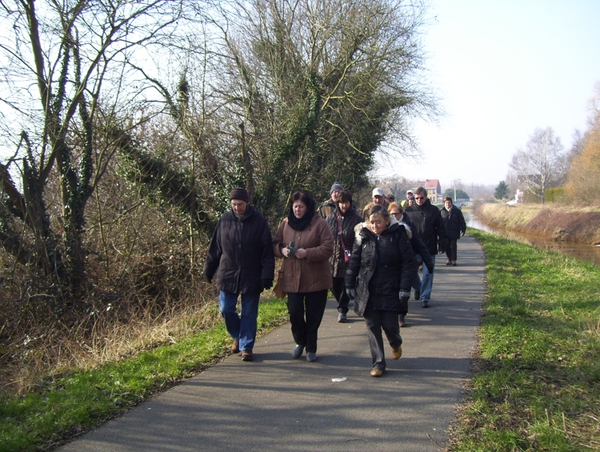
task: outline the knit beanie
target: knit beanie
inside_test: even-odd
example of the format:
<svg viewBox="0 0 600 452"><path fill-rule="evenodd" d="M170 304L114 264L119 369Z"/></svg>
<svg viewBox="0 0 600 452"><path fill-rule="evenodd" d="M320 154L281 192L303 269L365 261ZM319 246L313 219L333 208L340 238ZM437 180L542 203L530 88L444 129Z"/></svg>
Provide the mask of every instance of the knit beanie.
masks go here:
<svg viewBox="0 0 600 452"><path fill-rule="evenodd" d="M338 182L336 182L331 186L330 193L330 194L334 192L332 191L338 190L344 191L342 190L344 190L342 185Z"/></svg>
<svg viewBox="0 0 600 452"><path fill-rule="evenodd" d="M229 197L230 200L241 200L250 203L250 200L249 195L246 189L239 187L238 187L231 190Z"/></svg>

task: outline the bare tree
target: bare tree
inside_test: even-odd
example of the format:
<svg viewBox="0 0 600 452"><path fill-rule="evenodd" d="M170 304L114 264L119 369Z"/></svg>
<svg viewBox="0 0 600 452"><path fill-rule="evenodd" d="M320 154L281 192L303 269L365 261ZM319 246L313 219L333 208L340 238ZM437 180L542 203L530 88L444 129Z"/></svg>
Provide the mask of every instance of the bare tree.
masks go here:
<svg viewBox="0 0 600 452"><path fill-rule="evenodd" d="M85 248L83 242L86 204L116 148L109 135L102 136L100 132L118 118L121 109L129 103L143 100L143 89L131 67L136 52L147 53L148 47L169 40L182 11L179 2L163 0L96 2L69 0L62 2L51 1L16 0L0 2L4 11L1 22L4 32L0 40L0 58L5 71L0 82L0 99L11 110L3 116L4 147L15 146L14 156L0 165L1 206L0 239L5 250L22 263L38 268L58 315L68 301L77 301L85 285ZM58 180L56 194L50 183L55 174Z"/></svg>
<svg viewBox="0 0 600 452"><path fill-rule="evenodd" d="M337 180L354 191L368 184L367 174L374 164L374 154L384 139L393 135L407 137L405 117L431 109L430 97L416 81L421 67L421 51L417 33L423 22L423 5L402 0L384 1L301 0L297 2L257 1L235 2L224 8L222 18L217 23L221 30L224 43L222 53L226 55L221 88L231 114L239 118L234 125L243 124L245 133L243 149L252 166L258 204L268 210L285 205L286 197L294 188L304 188L324 197L332 181ZM239 11L235 17L229 14L231 10Z"/></svg>
<svg viewBox="0 0 600 452"><path fill-rule="evenodd" d="M545 200L545 191L549 188L560 186L566 174L566 160L563 154L563 148L560 139L556 137L552 128L541 129L537 128L526 145L526 149L517 151L513 156L510 167L517 175L519 183L523 188L540 199L543 204Z"/></svg>
<svg viewBox="0 0 600 452"><path fill-rule="evenodd" d="M573 156L566 186L569 194L581 201L592 203L596 203L600 196L600 189L598 183L600 179L600 81L596 86L596 93L594 98L590 102L590 110L589 127L582 139L577 142L581 145L581 150L577 153L572 153Z"/></svg>

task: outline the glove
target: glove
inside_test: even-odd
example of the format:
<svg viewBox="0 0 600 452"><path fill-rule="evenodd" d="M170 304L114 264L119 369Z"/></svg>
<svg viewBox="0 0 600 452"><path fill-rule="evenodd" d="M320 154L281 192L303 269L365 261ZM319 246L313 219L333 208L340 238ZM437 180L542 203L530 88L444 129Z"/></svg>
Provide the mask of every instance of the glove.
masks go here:
<svg viewBox="0 0 600 452"><path fill-rule="evenodd" d="M261 280L261 285L263 290L267 290L273 287L273 279L264 278L262 279Z"/></svg>
<svg viewBox="0 0 600 452"><path fill-rule="evenodd" d="M287 258L293 258L298 248L296 246L295 248L292 240L289 245L286 247L289 251Z"/></svg>
<svg viewBox="0 0 600 452"><path fill-rule="evenodd" d="M356 290L353 288L346 288L346 292L350 300L354 300L356 297Z"/></svg>
<svg viewBox="0 0 600 452"><path fill-rule="evenodd" d="M210 284L212 280L212 277L209 277L205 272L203 275L206 281Z"/></svg>
<svg viewBox="0 0 600 452"><path fill-rule="evenodd" d="M433 268L430 268L427 264L423 264L427 267L427 269L431 275L433 272Z"/></svg>
<svg viewBox="0 0 600 452"><path fill-rule="evenodd" d="M407 312L408 310L408 301L410 297L410 295L403 292L401 292L400 295L400 304L401 308L400 312L403 313Z"/></svg>
<svg viewBox="0 0 600 452"><path fill-rule="evenodd" d="M462 231L461 234L461 236L464 236L465 235L465 231Z"/></svg>

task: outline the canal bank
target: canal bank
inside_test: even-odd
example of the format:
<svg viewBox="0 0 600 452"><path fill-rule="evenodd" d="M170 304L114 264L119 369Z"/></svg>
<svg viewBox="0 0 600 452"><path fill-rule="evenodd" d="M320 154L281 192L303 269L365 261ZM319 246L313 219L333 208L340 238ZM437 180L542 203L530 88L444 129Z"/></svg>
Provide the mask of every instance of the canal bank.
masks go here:
<svg viewBox="0 0 600 452"><path fill-rule="evenodd" d="M501 204L482 204L473 213L466 211L464 215L468 227L478 229L534 246L560 252L576 258L593 262L600 266L600 246L594 246L600 239L600 211L591 209L573 209L566 207L544 207L534 204L529 204L514 206L508 206Z"/></svg>

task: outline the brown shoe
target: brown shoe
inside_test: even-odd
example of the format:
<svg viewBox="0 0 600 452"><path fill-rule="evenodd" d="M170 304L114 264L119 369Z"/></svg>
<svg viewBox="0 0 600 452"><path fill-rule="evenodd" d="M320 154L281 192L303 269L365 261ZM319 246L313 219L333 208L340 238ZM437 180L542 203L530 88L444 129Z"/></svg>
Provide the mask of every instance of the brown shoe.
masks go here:
<svg viewBox="0 0 600 452"><path fill-rule="evenodd" d="M253 354L252 352L244 351L242 353L242 361L253 361Z"/></svg>
<svg viewBox="0 0 600 452"><path fill-rule="evenodd" d="M402 355L402 349L401 345L396 348L392 349L392 358L395 360L399 360Z"/></svg>
<svg viewBox="0 0 600 452"><path fill-rule="evenodd" d="M405 316L404 314L399 314L398 320L399 322L399 326L402 327L406 327Z"/></svg>
<svg viewBox="0 0 600 452"><path fill-rule="evenodd" d="M240 352L239 345L239 340L234 340L234 342L232 346L231 347L231 352L235 354L239 353Z"/></svg>
<svg viewBox="0 0 600 452"><path fill-rule="evenodd" d="M373 369L370 373L371 376L374 377L381 377L383 374L383 370L377 369Z"/></svg>

